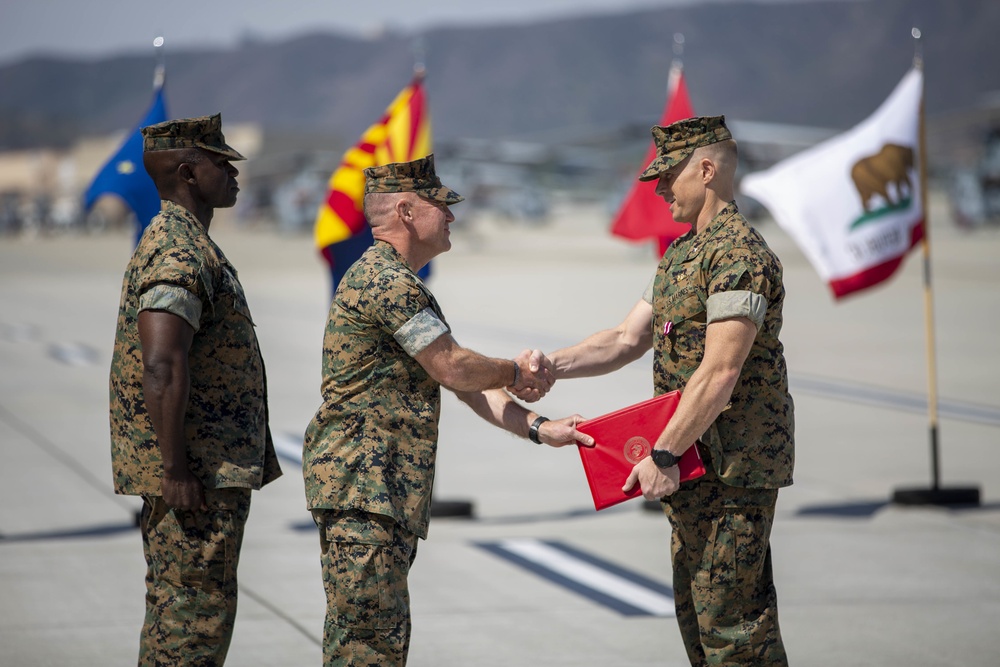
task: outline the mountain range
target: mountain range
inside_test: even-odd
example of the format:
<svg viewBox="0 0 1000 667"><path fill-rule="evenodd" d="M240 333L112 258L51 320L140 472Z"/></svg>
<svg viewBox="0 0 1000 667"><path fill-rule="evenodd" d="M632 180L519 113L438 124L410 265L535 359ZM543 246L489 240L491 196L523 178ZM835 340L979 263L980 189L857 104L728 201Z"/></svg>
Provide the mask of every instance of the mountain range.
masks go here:
<svg viewBox="0 0 1000 667"><path fill-rule="evenodd" d="M516 139L555 142L628 127L653 125L663 108L668 71L675 54L675 35L683 35L682 62L695 111L706 115L725 114L732 119L846 129L876 109L914 62L915 44L910 28L919 27L926 78L925 101L929 121L939 128L985 103L1000 90L1000 3L995 0L818 0L811 2L727 2L723 0L615 14L486 27L443 27L415 35L392 32L366 38L330 33L309 34L279 42L249 41L228 49L205 48L170 52L166 58L168 113L175 118L221 112L226 123L253 122L272 132L331 137L340 142L354 141L412 76L416 44L423 54L436 139ZM94 59L34 57L0 65L0 150L66 146L81 137L112 133L134 125L149 104L154 63L152 53L128 53Z"/></svg>

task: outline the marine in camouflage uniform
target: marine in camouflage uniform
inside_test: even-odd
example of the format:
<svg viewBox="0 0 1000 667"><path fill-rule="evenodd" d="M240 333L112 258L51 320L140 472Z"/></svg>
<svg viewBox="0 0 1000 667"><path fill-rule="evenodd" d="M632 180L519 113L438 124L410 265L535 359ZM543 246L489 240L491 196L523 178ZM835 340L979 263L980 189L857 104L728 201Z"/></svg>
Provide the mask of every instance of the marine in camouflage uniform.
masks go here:
<svg viewBox="0 0 1000 667"><path fill-rule="evenodd" d="M237 569L251 493L281 475L269 432L265 373L250 311L235 269L208 234L208 223L177 202L163 199L160 213L145 230L124 274L110 378L110 418L115 492L144 498L141 526L147 569L146 615L140 641L139 665L223 665L230 642L237 605ZM152 316L179 318L174 325L189 328L190 346L186 359L188 383L181 438L186 445L186 466L203 488L204 506L187 510L173 506L164 498L164 452L153 421L158 408L150 403L148 373L156 374L144 345L157 348L156 333L141 332L140 319ZM233 170L228 161L244 157L224 143L219 116L169 121L143 129L145 153L189 151L183 159L208 160L197 174L214 178L198 196L210 200L226 188L225 171ZM161 196L166 193L162 174L157 175Z"/></svg>
<svg viewBox="0 0 1000 667"><path fill-rule="evenodd" d="M693 229L668 247L644 296L624 324L552 355L557 377L577 377L604 373L607 357L594 354L594 349L616 349L620 358L634 358L653 347L655 394L681 389L683 402L655 448L670 455L655 454L665 465L650 458L636 466L631 479L640 479L645 496L657 482L650 469L673 475L674 485L661 500L672 527L673 584L678 622L691 665L787 665L779 630L769 542L778 489L791 484L794 453L793 409L780 335L784 294L781 264L759 233L746 222L731 199L736 147L729 143L730 154L695 152L701 148L732 141L722 116L690 119L652 130L658 153L639 180L660 179L656 191L673 204L675 219L693 223ZM676 487L676 469L672 461L697 437L708 474ZM747 349L728 397L712 387L726 383L705 378L739 360L739 354L725 347ZM705 367L707 329L715 323L736 322L738 328L718 329L712 359ZM673 424L694 433L677 451L670 451ZM697 388L692 388L692 378L701 370ZM728 171L719 165L729 159ZM706 171L706 154L712 171Z"/></svg>
<svg viewBox="0 0 1000 667"><path fill-rule="evenodd" d="M376 241L346 273L338 286L330 312L323 345L322 404L307 429L302 458L307 502L319 530L324 587L328 598L323 640L325 665L405 665L410 639L410 614L407 577L420 539L427 537L438 433L442 379L426 355L453 341L442 308L415 272L433 256L448 249L446 226L453 219L447 207L464 199L441 184L434 171L433 155L422 159L366 169L366 210ZM462 353L443 365L473 369L459 372L461 387L449 386L484 418L524 436L533 420L536 431L546 420L514 404L503 407L510 398L498 387L517 385L529 371L516 361L486 358L453 345ZM502 395L493 418L476 407L475 401L492 387ZM569 424L544 423L550 435L559 427L563 445L583 436L570 427L577 422L569 418ZM368 209L371 201L389 194L391 207L373 217ZM517 415L512 421L501 423L496 414Z"/></svg>
<svg viewBox="0 0 1000 667"><path fill-rule="evenodd" d="M307 499L320 531L324 580L329 606L325 627L325 646L362 645L372 653L358 655L355 648L340 656L350 665L404 664L408 647L409 623L405 575L416 553L417 538L426 538L440 408L440 387L412 356L449 329L433 296L390 244L378 240L344 276L336 293L324 340L323 405L307 429L303 459ZM377 584L392 571L405 576L390 579L387 589Z"/></svg>
<svg viewBox="0 0 1000 667"><path fill-rule="evenodd" d="M672 526L673 581L678 618L692 664L785 664L777 621L777 604L771 569L769 540L778 488L792 483L793 451L793 413L782 346L777 336L781 329L783 300L782 267L759 233L747 224L733 203L726 207L705 231L684 236L667 249L646 299L653 305L654 357L654 383L657 394L683 388L701 361L707 324L732 317L747 317L759 329L726 409L700 439L702 456L711 462L707 476L681 485L680 490L665 499L664 505Z"/></svg>

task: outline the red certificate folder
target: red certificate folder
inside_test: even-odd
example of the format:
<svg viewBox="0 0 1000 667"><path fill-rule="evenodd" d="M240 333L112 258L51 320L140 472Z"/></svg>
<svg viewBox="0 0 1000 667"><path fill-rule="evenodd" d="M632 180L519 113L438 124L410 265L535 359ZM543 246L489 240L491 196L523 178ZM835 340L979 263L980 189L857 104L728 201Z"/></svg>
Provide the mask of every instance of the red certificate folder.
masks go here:
<svg viewBox="0 0 1000 667"><path fill-rule="evenodd" d="M653 446L677 408L682 392L676 390L602 416L577 424L577 430L593 437L595 441L594 447L578 446L581 458L596 508L600 510L641 495L638 482L627 495L621 490L634 465L648 456ZM687 481L705 474L705 467L696 443L686 450L679 461L680 481Z"/></svg>

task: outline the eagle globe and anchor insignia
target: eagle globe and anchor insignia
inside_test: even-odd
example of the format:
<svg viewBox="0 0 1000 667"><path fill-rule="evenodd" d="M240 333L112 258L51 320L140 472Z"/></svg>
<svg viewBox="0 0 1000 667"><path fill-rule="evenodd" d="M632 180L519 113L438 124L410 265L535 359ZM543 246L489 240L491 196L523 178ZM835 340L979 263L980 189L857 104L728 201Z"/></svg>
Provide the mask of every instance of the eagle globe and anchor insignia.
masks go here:
<svg viewBox="0 0 1000 667"><path fill-rule="evenodd" d="M625 443L623 449L623 453L626 460L633 464L637 464L650 455L652 447L647 439L641 436L635 436L628 439Z"/></svg>

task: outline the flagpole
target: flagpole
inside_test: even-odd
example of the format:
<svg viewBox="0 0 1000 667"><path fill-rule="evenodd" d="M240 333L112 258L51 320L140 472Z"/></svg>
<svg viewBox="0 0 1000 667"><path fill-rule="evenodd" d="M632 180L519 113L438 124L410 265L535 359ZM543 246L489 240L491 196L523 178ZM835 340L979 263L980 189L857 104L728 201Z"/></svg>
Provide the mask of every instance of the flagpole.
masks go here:
<svg viewBox="0 0 1000 667"><path fill-rule="evenodd" d="M930 229L930 214L928 204L928 155L926 147L925 96L921 91L919 114L919 176L921 204L923 215L923 234L921 242L922 248L926 347L928 370L928 405L931 472L931 488L896 489L893 495L893 502L906 505L978 505L980 501L979 487L955 487L943 488L940 483L940 462L935 334L929 233ZM914 68L923 73L923 63L921 31L915 27L910 31L915 41Z"/></svg>
<svg viewBox="0 0 1000 667"><path fill-rule="evenodd" d="M163 36L158 36L153 41L154 51L156 58L156 65L154 71L153 87L155 91L161 88L165 82L165 50L163 49L164 41Z"/></svg>
<svg viewBox="0 0 1000 667"><path fill-rule="evenodd" d="M673 37L674 43L673 48L674 56L668 77L668 101L670 95L672 95L678 83L683 67L683 55L685 39L683 33L675 33Z"/></svg>
<svg viewBox="0 0 1000 667"><path fill-rule="evenodd" d="M423 80L426 75L426 51L424 38L421 34L420 36L415 37L412 45L414 61L413 69L414 73L415 80Z"/></svg>

